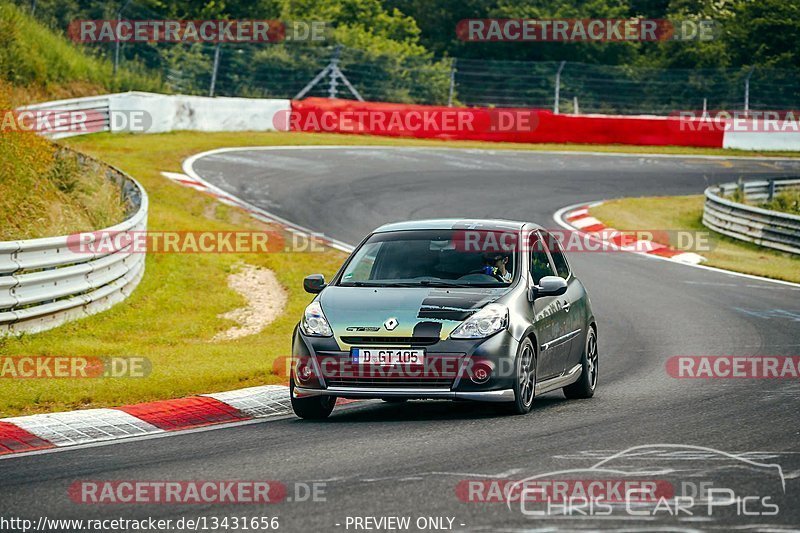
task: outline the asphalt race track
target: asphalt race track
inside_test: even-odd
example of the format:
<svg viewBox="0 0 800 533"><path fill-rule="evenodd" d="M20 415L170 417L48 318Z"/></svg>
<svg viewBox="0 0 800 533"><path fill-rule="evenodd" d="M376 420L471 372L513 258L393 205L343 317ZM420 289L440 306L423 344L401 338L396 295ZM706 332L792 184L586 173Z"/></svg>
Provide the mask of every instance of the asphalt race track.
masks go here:
<svg viewBox="0 0 800 533"><path fill-rule="evenodd" d="M572 267L588 288L599 324L600 378L598 394L589 401L566 401L559 391L536 399L533 412L521 417L499 417L491 407L467 403L417 402L395 405L372 401L342 407L326 422L313 423L291 418L159 438L0 460L0 505L4 515L86 518L96 517L277 516L286 531L355 531L351 517L409 516L414 531L418 517L450 517L458 530L584 529L719 530L795 529L800 526L800 380L761 379L688 380L669 377L664 362L673 355L800 355L800 288L730 275L624 253L572 253ZM450 216L524 219L556 228L551 215L562 206L607 198L649 195L700 194L707 183L798 173L800 161L529 153L525 151L370 148L253 150L219 153L199 159L193 167L207 181L283 218L353 245L376 226L389 221ZM710 517L702 504L692 514L637 516L619 508L609 516L526 516L518 504L462 502L455 489L465 479L518 479L569 469L586 469L619 451L649 445L613 460L614 469L691 486L704 482L733 490L736 496L757 498L715 509ZM294 491L294 483L325 482L325 502L289 501L269 506L75 505L66 490L74 480L259 479L280 480ZM622 476L588 471L571 477L602 480ZM657 447L664 444L709 447L738 457L698 449ZM785 481L785 494L777 470L752 464L779 464ZM776 515L743 513L771 512L763 498L780 506Z"/></svg>

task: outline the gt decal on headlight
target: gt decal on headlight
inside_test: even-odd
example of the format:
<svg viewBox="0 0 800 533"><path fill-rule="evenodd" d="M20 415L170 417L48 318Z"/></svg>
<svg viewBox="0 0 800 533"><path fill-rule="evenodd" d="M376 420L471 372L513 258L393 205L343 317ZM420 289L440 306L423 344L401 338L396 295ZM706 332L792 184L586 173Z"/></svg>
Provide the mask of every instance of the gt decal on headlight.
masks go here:
<svg viewBox="0 0 800 533"><path fill-rule="evenodd" d="M302 332L309 336L327 337L332 336L333 332L326 318L318 301L314 301L306 307L301 325Z"/></svg>
<svg viewBox="0 0 800 533"><path fill-rule="evenodd" d="M504 329L508 326L508 307L498 304L489 304L474 314L457 327L451 334L451 338L458 339L471 339L487 337Z"/></svg>

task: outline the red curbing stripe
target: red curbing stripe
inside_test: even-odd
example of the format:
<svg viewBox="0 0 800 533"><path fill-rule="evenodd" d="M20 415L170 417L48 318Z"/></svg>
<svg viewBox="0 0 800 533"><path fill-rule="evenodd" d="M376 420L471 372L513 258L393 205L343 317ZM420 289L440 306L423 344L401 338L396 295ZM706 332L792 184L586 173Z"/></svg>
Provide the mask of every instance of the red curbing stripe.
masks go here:
<svg viewBox="0 0 800 533"><path fill-rule="evenodd" d="M578 208L571 212L565 218L566 221L570 221L588 216L588 206L585 206Z"/></svg>
<svg viewBox="0 0 800 533"><path fill-rule="evenodd" d="M210 397L197 396L185 398L152 402L116 408L166 431L173 431L223 423L247 420L252 418L231 406Z"/></svg>
<svg viewBox="0 0 800 533"><path fill-rule="evenodd" d="M685 253L680 250L676 250L668 247L659 248L652 250L647 253L664 257L673 257L682 253Z"/></svg>
<svg viewBox="0 0 800 533"><path fill-rule="evenodd" d="M205 189L206 185L200 182L188 179L184 179L176 178L173 180L176 181L182 184L194 185L195 186Z"/></svg>
<svg viewBox="0 0 800 533"><path fill-rule="evenodd" d="M11 423L5 422L0 422L0 455L27 452L55 447L55 445Z"/></svg>
<svg viewBox="0 0 800 533"><path fill-rule="evenodd" d="M589 233L598 232L603 230L607 227L603 224L594 224L583 228L580 228L580 231Z"/></svg>
<svg viewBox="0 0 800 533"><path fill-rule="evenodd" d="M616 233L608 238L606 240L616 245L622 247L620 246L630 245L631 243L629 242L631 238L630 234L627 234L623 232L619 232L621 233Z"/></svg>

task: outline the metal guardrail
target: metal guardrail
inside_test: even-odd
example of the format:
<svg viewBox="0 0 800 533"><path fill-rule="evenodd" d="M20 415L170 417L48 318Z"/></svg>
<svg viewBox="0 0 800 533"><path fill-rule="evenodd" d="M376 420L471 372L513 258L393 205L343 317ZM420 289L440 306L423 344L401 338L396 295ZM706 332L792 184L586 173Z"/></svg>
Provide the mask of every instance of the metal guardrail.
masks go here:
<svg viewBox="0 0 800 533"><path fill-rule="evenodd" d="M739 190L745 200L767 200L780 190L800 187L800 179L774 179L724 184L705 189L705 202L702 222L707 227L724 235L774 249L800 255L800 216L765 209L733 201L725 198Z"/></svg>
<svg viewBox="0 0 800 533"><path fill-rule="evenodd" d="M90 133L102 132L111 130L110 115L110 103L112 95L97 96L69 99L47 102L20 107L17 111L85 112L87 118L78 122L72 122L77 116L63 115L68 121L64 124L60 124L51 130L39 132L50 138L55 139L63 138ZM86 131L73 131L78 124L81 129Z"/></svg>
<svg viewBox="0 0 800 533"><path fill-rule="evenodd" d="M108 177L119 185L128 204L128 219L114 226L82 235L88 238L80 242L92 243L100 234L121 234L118 239L110 240L95 252L84 252L76 246L76 236L68 236L0 242L0 337L25 332L38 332L55 327L65 322L103 311L127 297L138 284L144 274L145 254L132 252L132 241L124 234L147 230L148 198L144 189L137 181L118 170L79 154L83 164L103 165Z"/></svg>

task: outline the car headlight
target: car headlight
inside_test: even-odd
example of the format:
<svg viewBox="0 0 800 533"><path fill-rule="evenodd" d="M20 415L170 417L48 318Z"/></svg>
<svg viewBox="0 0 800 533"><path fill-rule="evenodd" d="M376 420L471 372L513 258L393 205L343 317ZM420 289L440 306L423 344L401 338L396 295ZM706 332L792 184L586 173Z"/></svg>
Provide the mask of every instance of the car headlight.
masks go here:
<svg viewBox="0 0 800 533"><path fill-rule="evenodd" d="M332 330L326 318L318 301L313 301L305 309L303 318L301 322L301 328L304 334L311 336L327 337L333 334Z"/></svg>
<svg viewBox="0 0 800 533"><path fill-rule="evenodd" d="M462 339L471 339L487 337L507 327L508 325L508 307L498 304L489 304L475 313L456 328L451 334L451 338Z"/></svg>

